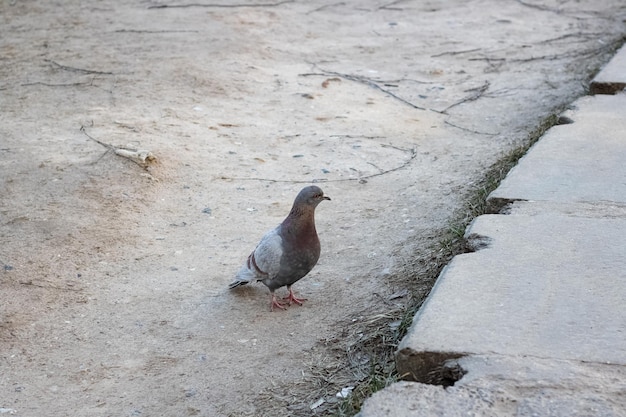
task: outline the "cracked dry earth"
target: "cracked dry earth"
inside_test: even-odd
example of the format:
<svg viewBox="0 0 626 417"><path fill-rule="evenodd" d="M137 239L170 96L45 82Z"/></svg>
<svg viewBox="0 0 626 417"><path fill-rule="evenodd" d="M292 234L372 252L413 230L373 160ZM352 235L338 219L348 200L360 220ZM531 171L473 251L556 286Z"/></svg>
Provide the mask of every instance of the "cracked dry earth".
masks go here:
<svg viewBox="0 0 626 417"><path fill-rule="evenodd" d="M336 411L338 390L359 384L377 358L348 359L348 351L357 350L373 321L387 327L386 319L429 289L426 271L439 237L488 167L506 153L528 140L529 133L546 117L582 95L590 78L623 41L626 11L623 1L448 0L444 1L283 1L279 2L89 1L28 2L17 0L0 2L0 410L18 416L224 416L329 415ZM333 199L317 208L317 222L323 253L314 271L293 287L308 302L270 314L266 287L260 284L229 292L226 285L263 233L282 221L299 189L314 181ZM156 159L143 163L115 153L118 149L149 151Z"/></svg>

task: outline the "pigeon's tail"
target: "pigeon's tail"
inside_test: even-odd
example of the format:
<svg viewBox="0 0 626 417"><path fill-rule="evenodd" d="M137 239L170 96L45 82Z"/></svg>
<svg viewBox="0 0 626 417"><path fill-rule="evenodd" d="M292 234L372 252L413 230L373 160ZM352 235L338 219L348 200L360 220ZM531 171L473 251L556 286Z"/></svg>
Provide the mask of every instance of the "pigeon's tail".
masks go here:
<svg viewBox="0 0 626 417"><path fill-rule="evenodd" d="M255 281L256 278L253 272L245 264L238 272L235 277L235 281L229 284L229 290L249 283Z"/></svg>
<svg viewBox="0 0 626 417"><path fill-rule="evenodd" d="M233 289L240 286L245 285L249 283L249 281L243 281L237 280L233 282L228 286L229 289Z"/></svg>

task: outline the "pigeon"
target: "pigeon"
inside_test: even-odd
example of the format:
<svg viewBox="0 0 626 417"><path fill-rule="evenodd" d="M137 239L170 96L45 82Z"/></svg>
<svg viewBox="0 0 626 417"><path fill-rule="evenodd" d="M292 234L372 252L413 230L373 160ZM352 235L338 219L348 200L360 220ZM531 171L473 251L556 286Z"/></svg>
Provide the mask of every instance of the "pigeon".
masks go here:
<svg viewBox="0 0 626 417"><path fill-rule="evenodd" d="M275 308L286 309L286 305L278 301L275 295L275 290L285 285L290 293L284 298L290 306L292 302L301 305L306 299L296 297L293 292L291 286L310 272L317 262L320 255L320 243L316 230L314 218L314 213L317 206L322 200L330 200L319 187L312 185L304 188L299 192L287 217L275 228L265 234L236 275L235 280L228 287L232 289L252 282L261 281L270 289L270 312Z"/></svg>

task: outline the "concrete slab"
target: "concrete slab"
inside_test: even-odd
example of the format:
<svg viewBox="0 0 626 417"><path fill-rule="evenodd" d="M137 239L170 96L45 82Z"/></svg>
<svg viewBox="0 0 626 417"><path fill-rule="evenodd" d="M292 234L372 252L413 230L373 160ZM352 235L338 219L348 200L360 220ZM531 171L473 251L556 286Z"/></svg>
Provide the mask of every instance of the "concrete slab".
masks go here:
<svg viewBox="0 0 626 417"><path fill-rule="evenodd" d="M626 68L626 45L624 45L611 60L595 77L590 86L590 90L591 94L615 94L615 93L623 90L626 86L626 71L623 70Z"/></svg>
<svg viewBox="0 0 626 417"><path fill-rule="evenodd" d="M360 417L406 417L464 415L497 416L505 415L528 416L626 416L626 310L622 307L626 294L626 134L626 94L581 98L564 115L575 122L551 128L509 174L501 186L490 195L489 204L496 209L507 205L506 215L479 216L466 231L466 239L475 252L457 256L443 271L425 304L415 317L410 331L400 344L396 358L399 377L417 382L399 382L375 394L364 403ZM626 86L626 46L598 75L591 86L593 94L614 94Z"/></svg>
<svg viewBox="0 0 626 417"><path fill-rule="evenodd" d="M488 215L477 217L465 234L477 247L488 245L477 252L458 256L444 269L424 306L415 317L412 328L400 344L397 356L397 369L404 379L435 383L439 371L449 359L471 354L524 356L621 364L626 366L626 310L622 307L626 295L626 223L624 219L586 218L547 214L532 216Z"/></svg>
<svg viewBox="0 0 626 417"><path fill-rule="evenodd" d="M455 386L446 388L439 386L405 381L397 383L374 395L365 402L360 417L421 417L470 415L477 416L554 416L581 417L596 416L611 417L623 416L626 409L626 367L529 357L488 356L467 356L458 362L468 372Z"/></svg>
<svg viewBox="0 0 626 417"><path fill-rule="evenodd" d="M496 206L512 200L535 200L556 201L560 203L598 201L626 202L626 132L626 93L613 96L597 96L581 98L573 104L574 110L568 111L566 115L575 121L571 124L559 125L552 128L540 139L512 170L499 187L489 197L490 204Z"/></svg>

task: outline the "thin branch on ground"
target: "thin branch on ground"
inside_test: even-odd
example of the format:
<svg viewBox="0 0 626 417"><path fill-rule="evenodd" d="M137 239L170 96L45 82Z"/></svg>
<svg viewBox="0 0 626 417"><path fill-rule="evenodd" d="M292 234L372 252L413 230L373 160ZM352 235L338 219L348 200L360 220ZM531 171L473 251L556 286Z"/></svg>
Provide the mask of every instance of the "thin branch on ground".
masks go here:
<svg viewBox="0 0 626 417"><path fill-rule="evenodd" d="M386 138L383 136L375 136L359 135L341 134L338 134L334 135L329 135L329 137L344 138L353 138L372 139L379 139Z"/></svg>
<svg viewBox="0 0 626 417"><path fill-rule="evenodd" d="M33 86L38 85L50 87L74 87L93 86L93 80L87 82L65 83L61 83L57 84L41 82L33 82L20 84L20 86Z"/></svg>
<svg viewBox="0 0 626 417"><path fill-rule="evenodd" d="M560 14L560 11L541 4L532 4L527 2L523 0L516 0L518 3L524 6L542 11L547 11L555 13Z"/></svg>
<svg viewBox="0 0 626 417"><path fill-rule="evenodd" d="M623 38L618 38L610 42L604 44L598 48L591 48L584 50L575 49L559 54L535 56L524 58L507 59L498 57L485 57L469 58L468 61L485 61L490 64L494 62L500 62L502 65L504 62L513 63L526 63L545 60L550 61L558 60L568 58L592 57L598 55L614 50L624 42ZM539 43L547 42L546 40Z"/></svg>
<svg viewBox="0 0 626 417"><path fill-rule="evenodd" d="M527 58L511 59L510 62L519 62L524 63L536 61L547 60L558 60L566 58L581 57L589 57L602 54L608 50L615 49L614 43L609 43L600 48L593 48L585 50L579 51L577 50L568 52L561 54L546 55ZM623 41L619 40L620 44Z"/></svg>
<svg viewBox="0 0 626 417"><path fill-rule="evenodd" d="M66 287L65 288L56 286L51 284L52 285L43 285L35 283L31 280L27 281L19 281L19 284L27 286L29 286L47 289L54 289L64 291L70 291L81 292L82 290L83 289L79 289Z"/></svg>
<svg viewBox="0 0 626 417"><path fill-rule="evenodd" d="M321 69L319 69L323 72L317 73L307 73L299 74L299 76L307 77L308 76L333 76L341 78L363 84L372 88L376 89L401 102L413 108L420 110L429 110L425 108L418 106L411 102L380 86L377 81L370 79L365 77L341 73L332 71L328 71Z"/></svg>
<svg viewBox="0 0 626 417"><path fill-rule="evenodd" d="M490 81L486 81L482 86L472 89L467 90L464 92L470 92L472 93L459 101L447 107L439 112L443 114L447 114L445 113L452 108L467 102L475 101L482 97L488 89L490 85Z"/></svg>
<svg viewBox="0 0 626 417"><path fill-rule="evenodd" d="M570 38L574 38L580 41L586 41L601 38L606 33L599 32L589 33L577 32L579 33L574 33L562 35L557 37L544 40L537 43L540 44L544 44L548 43L561 41Z"/></svg>
<svg viewBox="0 0 626 417"><path fill-rule="evenodd" d="M547 12L553 13L558 15L562 15L575 18L576 19L583 19L582 17L576 16L576 14L599 15L598 11L592 10L568 10L557 8L550 7L542 4L535 4L528 2L524 0L516 0L520 5L534 9Z"/></svg>
<svg viewBox="0 0 626 417"><path fill-rule="evenodd" d="M111 72L91 70L80 68L62 65L52 60L46 59L44 59L44 61L49 63L58 68L59 69L72 72L76 72L86 74L109 75L113 75L113 72Z"/></svg>
<svg viewBox="0 0 626 417"><path fill-rule="evenodd" d="M219 3L221 4L211 3L192 3L176 5L170 5L166 4L160 5L153 5L148 7L148 9L180 8L202 7L207 8L249 8L272 7L276 7L285 4L294 2L296 0L285 0L276 3L244 4L227 4Z"/></svg>
<svg viewBox="0 0 626 417"><path fill-rule="evenodd" d="M456 51L444 52L438 54L432 55L431 56L432 58L444 56L449 55L453 56L468 53L476 52L481 50L483 48L476 48L472 49L464 50L460 51Z"/></svg>
<svg viewBox="0 0 626 417"><path fill-rule="evenodd" d="M119 148L99 140L93 137L86 132L85 126L81 125L80 130L86 137L108 149L96 162L102 159L108 152L112 152L131 161L146 170L149 164L156 161L156 158L150 151L142 150Z"/></svg>
<svg viewBox="0 0 626 417"><path fill-rule="evenodd" d="M378 81L380 82L385 86L392 86L396 87L398 86L391 84L393 83L397 83L406 82L420 84L434 84L434 82L432 81L423 81L407 78L401 78L403 79L391 80L382 80Z"/></svg>
<svg viewBox="0 0 626 417"><path fill-rule="evenodd" d="M81 125L80 130L86 137L108 149L109 150L113 150L117 149L113 146L107 143L101 141L93 137L86 132L86 129L84 125Z"/></svg>
<svg viewBox="0 0 626 417"><path fill-rule="evenodd" d="M378 7L379 10L389 10L398 11L402 11L405 9L398 7L393 7L403 2L406 0L396 0L392 2Z"/></svg>
<svg viewBox="0 0 626 417"><path fill-rule="evenodd" d="M115 30L114 33L145 33L150 34L171 33L197 33L200 31L196 30L144 30L122 29L118 29L120 30Z"/></svg>
<svg viewBox="0 0 626 417"><path fill-rule="evenodd" d="M307 15L324 10L328 8L346 5L346 3L344 2L337 2L339 3L335 3L321 6L317 8L312 10L305 13Z"/></svg>
<svg viewBox="0 0 626 417"><path fill-rule="evenodd" d="M224 176L218 177L219 179L233 181L259 181L275 183L291 183L295 184L302 183L325 183L336 182L357 181L364 184L369 179L391 173L402 169L410 165L417 156L417 151L413 148L403 148L386 144L381 144L382 147L391 148L407 153L411 153L409 159L397 166L389 169L383 170L377 167L380 171L380 172L363 176L348 178L333 179L317 178L306 180L275 179L256 177L245 178L241 177L230 177Z"/></svg>
<svg viewBox="0 0 626 417"><path fill-rule="evenodd" d="M379 171L379 173L383 173L384 171L384 170L372 162L367 162L368 165L370 165Z"/></svg>
<svg viewBox="0 0 626 417"><path fill-rule="evenodd" d="M478 57L476 58L469 58L468 61L485 61L489 63L496 61L501 61L503 62L507 60L505 58L491 57Z"/></svg>
<svg viewBox="0 0 626 417"><path fill-rule="evenodd" d="M481 135L496 136L500 134L499 132L497 133L482 132L463 127L452 123L447 120L443 122L450 126L467 132Z"/></svg>

